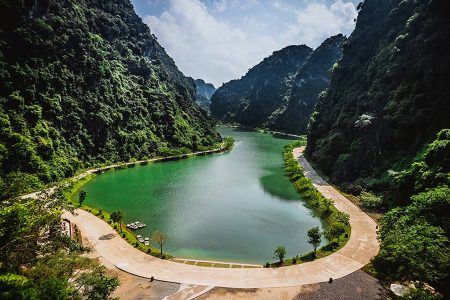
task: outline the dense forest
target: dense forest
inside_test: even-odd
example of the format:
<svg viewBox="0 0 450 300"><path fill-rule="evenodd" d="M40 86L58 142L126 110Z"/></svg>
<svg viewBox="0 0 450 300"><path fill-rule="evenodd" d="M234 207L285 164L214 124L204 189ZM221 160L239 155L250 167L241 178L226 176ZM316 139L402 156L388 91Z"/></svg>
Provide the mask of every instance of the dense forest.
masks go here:
<svg viewBox="0 0 450 300"><path fill-rule="evenodd" d="M211 102L210 101L216 89L213 84L209 83L206 83L204 80L200 79L196 79L195 81L197 97L196 100L197 104L203 109L209 113L210 111L210 106Z"/></svg>
<svg viewBox="0 0 450 300"><path fill-rule="evenodd" d="M221 139L213 129L214 123L195 103L196 96L194 80L184 76L159 44L157 39L135 13L129 0L109 1L90 0L74 1L56 0L18 1L6 0L0 2L0 112L0 194L4 197L13 196L72 175L79 169L97 163L144 158L162 153L168 148L205 149Z"/></svg>
<svg viewBox="0 0 450 300"><path fill-rule="evenodd" d="M0 4L0 289L0 299L108 299L119 283L117 277L110 276L105 267L82 255L89 250L63 234L61 226L61 211L72 210L59 188L53 195L44 195L39 199L12 199L18 195L70 176L79 170L97 164L146 158L179 150L183 152L209 148L221 140L214 128L214 123L195 102L196 96L194 80L183 75L147 27L135 13L129 0L2 0Z"/></svg>
<svg viewBox="0 0 450 300"><path fill-rule="evenodd" d="M449 245L450 211L450 92L448 88L450 61L450 9L448 1L442 0L421 1L379 0L366 0L360 7L356 28L344 46L343 57L333 71L330 88L320 95L315 111L312 115L308 134L307 155L334 182L350 193L359 194L366 207L389 210L380 221L381 252L374 262L377 272L385 278L419 280L434 284L442 289L449 284L450 256Z"/></svg>
<svg viewBox="0 0 450 300"><path fill-rule="evenodd" d="M342 57L342 44L345 40L344 36L340 34L327 39L314 51L306 46L290 46L275 52L256 66L249 70L247 74L240 79L231 81L225 84L213 95L211 108L212 116L224 122L235 123L253 128L257 127L292 133L306 133L309 118L314 108L319 93L328 87L329 83L330 71L335 63Z"/></svg>

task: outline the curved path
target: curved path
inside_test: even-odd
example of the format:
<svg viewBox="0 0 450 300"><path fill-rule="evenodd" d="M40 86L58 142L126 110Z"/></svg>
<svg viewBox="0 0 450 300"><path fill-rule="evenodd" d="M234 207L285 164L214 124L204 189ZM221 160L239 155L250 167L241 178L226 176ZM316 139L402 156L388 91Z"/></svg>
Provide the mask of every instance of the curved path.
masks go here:
<svg viewBox="0 0 450 300"><path fill-rule="evenodd" d="M351 235L346 245L336 252L326 257L302 264L279 268L250 268L232 269L203 267L181 264L153 257L142 252L133 247L118 235L107 223L85 211L78 210L76 216L67 213L63 216L77 224L83 236L95 249L98 254L121 270L143 277L153 277L158 280L190 284L236 288L260 288L293 286L325 282L331 277L335 279L349 274L359 269L368 263L379 252L376 230L376 223L367 215L323 180L312 168L302 154L303 148L294 149L294 154L305 171L305 175L312 180L315 186L324 196L334 200L335 207L350 215Z"/></svg>

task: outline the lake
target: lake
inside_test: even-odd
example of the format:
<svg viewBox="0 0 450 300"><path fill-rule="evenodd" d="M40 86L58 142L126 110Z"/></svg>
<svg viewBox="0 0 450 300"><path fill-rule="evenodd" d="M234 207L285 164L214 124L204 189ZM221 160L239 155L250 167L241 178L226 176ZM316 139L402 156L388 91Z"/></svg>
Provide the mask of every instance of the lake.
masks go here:
<svg viewBox="0 0 450 300"><path fill-rule="evenodd" d="M286 245L287 258L310 251L312 247L307 242L307 230L316 226L323 228L321 219L313 215L311 210L307 208L283 170L282 147L294 140L278 138L268 134L222 127L218 129L222 136L231 136L236 140L233 150L227 153L196 157L175 161L152 163L148 165L108 172L96 177L82 188L87 191L86 204L110 212L121 209L125 212L124 223L139 221L144 223L148 226L135 232L149 238L154 230L158 230L167 233L169 239L164 251L178 257L197 259L261 264L270 261L274 261L273 252L278 245Z"/></svg>

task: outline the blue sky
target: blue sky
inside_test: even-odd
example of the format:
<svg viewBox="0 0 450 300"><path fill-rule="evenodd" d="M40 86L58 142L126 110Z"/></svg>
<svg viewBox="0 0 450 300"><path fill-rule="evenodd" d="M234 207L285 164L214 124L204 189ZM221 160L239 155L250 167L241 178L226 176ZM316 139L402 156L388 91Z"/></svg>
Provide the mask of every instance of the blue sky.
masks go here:
<svg viewBox="0 0 450 300"><path fill-rule="evenodd" d="M174 59L177 65L185 75L211 82L217 87L230 80L240 78L251 68L273 52L289 45L305 44L315 49L327 37L340 33L350 34L354 28L353 19L357 16L355 7L360 0L201 0L131 0L137 13L150 28L161 44Z"/></svg>

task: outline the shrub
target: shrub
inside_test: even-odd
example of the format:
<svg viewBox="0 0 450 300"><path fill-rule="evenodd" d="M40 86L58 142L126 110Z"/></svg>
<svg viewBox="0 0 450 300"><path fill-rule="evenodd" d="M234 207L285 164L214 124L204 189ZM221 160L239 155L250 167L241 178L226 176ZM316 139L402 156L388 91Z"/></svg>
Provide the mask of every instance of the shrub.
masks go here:
<svg viewBox="0 0 450 300"><path fill-rule="evenodd" d="M377 209L381 208L382 204L382 198L371 193L366 191L362 191L359 197L359 198L363 206L370 209Z"/></svg>

